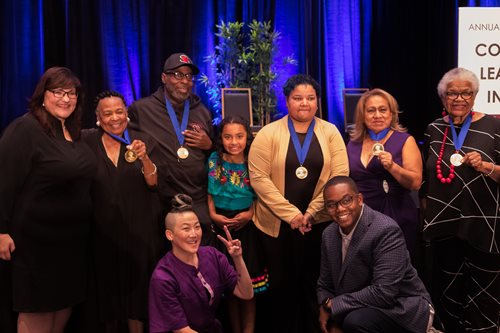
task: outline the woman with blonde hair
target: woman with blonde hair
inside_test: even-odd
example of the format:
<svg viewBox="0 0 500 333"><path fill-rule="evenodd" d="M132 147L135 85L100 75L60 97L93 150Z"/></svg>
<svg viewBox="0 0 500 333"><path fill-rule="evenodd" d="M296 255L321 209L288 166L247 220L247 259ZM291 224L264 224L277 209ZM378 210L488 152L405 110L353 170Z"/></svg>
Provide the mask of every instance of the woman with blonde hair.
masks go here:
<svg viewBox="0 0 500 333"><path fill-rule="evenodd" d="M414 257L419 225L419 216L415 201L411 196L411 190L419 190L422 180L422 161L421 154L415 140L399 122L398 115L399 111L397 102L393 96L384 90L376 88L365 92L358 102L356 109L354 130L350 133L350 141L347 146L349 161L350 176L355 180L367 204L374 209L388 215L397 221L403 231L409 252Z"/></svg>

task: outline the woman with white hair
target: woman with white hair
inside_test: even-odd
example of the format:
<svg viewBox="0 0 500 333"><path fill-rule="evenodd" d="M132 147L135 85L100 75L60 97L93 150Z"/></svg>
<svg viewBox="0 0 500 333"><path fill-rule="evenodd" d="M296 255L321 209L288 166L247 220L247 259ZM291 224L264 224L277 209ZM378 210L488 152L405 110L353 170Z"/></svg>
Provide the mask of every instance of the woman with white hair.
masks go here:
<svg viewBox="0 0 500 333"><path fill-rule="evenodd" d="M500 270L499 204L500 156L500 120L473 110L474 102L479 89L479 81L475 74L465 68L455 68L446 73L439 82L437 89L444 108L443 117L437 119L428 125L426 135L427 142L424 150L426 175L422 190L425 197L423 204L425 210L424 215L423 236L429 251L425 262L429 274L427 283L438 314L445 327L446 332L476 331L497 333L499 328Z"/></svg>

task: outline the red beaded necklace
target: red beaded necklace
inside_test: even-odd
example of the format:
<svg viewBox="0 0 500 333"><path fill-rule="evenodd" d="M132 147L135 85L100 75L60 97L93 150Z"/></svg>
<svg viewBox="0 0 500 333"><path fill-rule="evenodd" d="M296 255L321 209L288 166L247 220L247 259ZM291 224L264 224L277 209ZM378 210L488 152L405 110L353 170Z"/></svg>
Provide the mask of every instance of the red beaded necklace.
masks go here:
<svg viewBox="0 0 500 333"><path fill-rule="evenodd" d="M437 161L436 162L436 176L438 180L442 183L451 183L452 179L455 178L455 167L452 163L449 168L449 173L448 177L444 177L442 173L441 167L443 154L444 154L444 148L449 128L448 126L445 130L443 139L438 157ZM471 116L473 116L475 112L471 112Z"/></svg>
<svg viewBox="0 0 500 333"><path fill-rule="evenodd" d="M442 159L444 151L445 144L449 128L447 127L445 130L443 139L438 157L436 163L436 176L438 180L442 183L451 183L452 179L455 177L454 170L454 165L450 165L450 169L448 177L445 178L442 173L441 167Z"/></svg>

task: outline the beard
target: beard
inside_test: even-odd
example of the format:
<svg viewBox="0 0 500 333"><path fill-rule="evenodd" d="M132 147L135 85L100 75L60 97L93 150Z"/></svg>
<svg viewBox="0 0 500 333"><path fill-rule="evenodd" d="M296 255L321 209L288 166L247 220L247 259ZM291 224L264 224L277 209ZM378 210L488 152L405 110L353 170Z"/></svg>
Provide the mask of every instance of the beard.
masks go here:
<svg viewBox="0 0 500 333"><path fill-rule="evenodd" d="M168 84L164 86L166 87L167 95L171 99L174 104L178 104L178 105L182 104L188 99L189 99L191 92L191 88L187 87L186 86L187 92L182 92L180 91L174 86Z"/></svg>

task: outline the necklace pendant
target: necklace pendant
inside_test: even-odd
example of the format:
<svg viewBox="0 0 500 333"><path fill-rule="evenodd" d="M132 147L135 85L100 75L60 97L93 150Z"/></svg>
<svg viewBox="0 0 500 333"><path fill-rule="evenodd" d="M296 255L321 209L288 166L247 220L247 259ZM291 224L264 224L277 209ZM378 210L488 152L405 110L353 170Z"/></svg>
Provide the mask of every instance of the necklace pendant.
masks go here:
<svg viewBox="0 0 500 333"><path fill-rule="evenodd" d="M374 156L378 156L379 154L385 150L383 144L379 142L376 142L372 147L372 153Z"/></svg>
<svg viewBox="0 0 500 333"><path fill-rule="evenodd" d="M189 151L185 147L181 146L182 147L178 148L177 153L178 158L183 159L181 160L187 159L189 155Z"/></svg>
<svg viewBox="0 0 500 333"><path fill-rule="evenodd" d="M297 168L295 174L296 172L296 177L299 179L304 179L308 176L308 172L307 168L301 166Z"/></svg>
<svg viewBox="0 0 500 333"><path fill-rule="evenodd" d="M137 154L132 150L128 149L125 153L124 156L125 160L129 163L132 163L137 160Z"/></svg>
<svg viewBox="0 0 500 333"><path fill-rule="evenodd" d="M461 165L463 157L457 152L450 156L450 162L453 166L457 167Z"/></svg>

